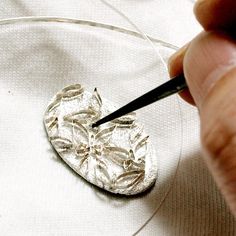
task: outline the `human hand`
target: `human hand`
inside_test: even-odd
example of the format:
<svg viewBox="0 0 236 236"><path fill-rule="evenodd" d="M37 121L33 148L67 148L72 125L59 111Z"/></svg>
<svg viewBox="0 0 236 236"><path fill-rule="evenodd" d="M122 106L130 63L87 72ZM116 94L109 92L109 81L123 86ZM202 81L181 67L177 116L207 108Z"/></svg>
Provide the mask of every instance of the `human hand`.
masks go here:
<svg viewBox="0 0 236 236"><path fill-rule="evenodd" d="M201 139L204 157L209 168L217 184L232 212L236 217L236 42L235 38L236 20L236 0L199 0L196 4L195 9L195 13L198 20L205 30L187 45L171 57L169 64L170 77L173 77L184 72L190 90L185 91L180 94L185 100L197 106L199 110L201 125Z"/></svg>

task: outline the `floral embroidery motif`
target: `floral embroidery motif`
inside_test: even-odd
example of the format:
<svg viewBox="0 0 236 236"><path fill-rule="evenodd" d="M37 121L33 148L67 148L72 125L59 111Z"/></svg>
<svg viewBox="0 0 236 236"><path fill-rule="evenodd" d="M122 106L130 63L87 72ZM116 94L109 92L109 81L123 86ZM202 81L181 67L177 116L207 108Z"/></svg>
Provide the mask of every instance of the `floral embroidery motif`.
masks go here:
<svg viewBox="0 0 236 236"><path fill-rule="evenodd" d="M74 160L70 166L83 177L90 182L112 192L119 193L132 194L132 191L145 179L145 160L147 152L149 136L144 135L143 128L138 125L136 121L135 113L130 113L107 124L97 128L92 128L91 124L101 118L104 111L103 102L96 88L92 95L85 92L81 85L77 84L66 87L55 96L53 100L49 105L46 111L44 122L48 133L49 139L53 146L62 158L68 162ZM75 109L70 109L70 103L77 103L79 108Z"/></svg>

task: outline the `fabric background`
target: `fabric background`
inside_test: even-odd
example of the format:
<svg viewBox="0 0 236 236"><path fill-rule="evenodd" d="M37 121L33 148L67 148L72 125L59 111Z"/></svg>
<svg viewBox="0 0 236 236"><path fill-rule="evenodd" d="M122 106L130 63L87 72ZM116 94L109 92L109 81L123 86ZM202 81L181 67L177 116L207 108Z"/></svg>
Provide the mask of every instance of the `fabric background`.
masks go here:
<svg viewBox="0 0 236 236"><path fill-rule="evenodd" d="M15 26L13 28L1 27L0 32L0 84L0 104L1 110L0 141L2 149L0 156L0 227L1 235L130 235L138 229L152 213L175 178L172 189L156 215L139 235L235 235L235 222L214 183L201 156L199 138L199 124L197 110L183 102L180 103L182 113L180 113L176 96L140 113L142 121L159 145L161 175L155 188L146 196L135 199L119 199L99 192L83 181L57 159L50 150L42 125L42 116L47 103L54 93L66 85L80 80L91 89L98 84L105 97L113 96L115 102L122 104L141 93L155 86L161 79L156 79L157 68L161 68L158 75L167 77L161 65L153 61L155 57L147 43L120 36L118 42L116 34L108 35L102 31L89 29L77 30L66 26L65 35L61 34L60 27L55 26L55 32L46 26L40 31L35 26L23 28ZM184 44L201 30L192 13L193 2L185 0L137 0L109 1L125 14L146 33L154 37L179 46ZM0 5L0 19L23 16L57 16L90 20L114 25L134 30L127 21L97 0L52 0L48 2L28 0L1 0ZM183 122L183 141L181 159L176 178L175 173L178 162L181 134L180 126ZM123 96L114 89L117 84L117 79L127 95ZM166 60L173 51L159 47ZM97 58L86 56L92 51L99 51ZM79 53L73 49L76 41L81 45ZM111 51L121 57L107 58ZM97 64L101 55L105 64ZM154 115L157 111L162 113L161 119ZM140 68L139 74L132 73L136 68ZM104 79L104 72L107 72L109 80ZM164 121L163 117L167 117L172 122ZM150 68L144 74L142 68ZM79 59L82 67L75 64ZM120 77L121 70L124 76L123 81ZM160 130L157 135L155 129Z"/></svg>

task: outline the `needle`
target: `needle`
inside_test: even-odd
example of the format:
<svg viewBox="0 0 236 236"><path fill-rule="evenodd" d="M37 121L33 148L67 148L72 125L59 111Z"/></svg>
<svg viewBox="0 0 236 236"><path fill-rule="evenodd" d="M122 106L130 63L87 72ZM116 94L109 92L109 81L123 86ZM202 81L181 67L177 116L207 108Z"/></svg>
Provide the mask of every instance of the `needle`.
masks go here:
<svg viewBox="0 0 236 236"><path fill-rule="evenodd" d="M180 92L186 88L187 88L186 80L185 79L183 74L182 74L178 76L177 76L163 84L152 90L148 92L134 100L122 107L110 114L101 119L94 123L92 125L93 128L110 121L120 117L134 111L151 104L157 101L167 97L176 93Z"/></svg>

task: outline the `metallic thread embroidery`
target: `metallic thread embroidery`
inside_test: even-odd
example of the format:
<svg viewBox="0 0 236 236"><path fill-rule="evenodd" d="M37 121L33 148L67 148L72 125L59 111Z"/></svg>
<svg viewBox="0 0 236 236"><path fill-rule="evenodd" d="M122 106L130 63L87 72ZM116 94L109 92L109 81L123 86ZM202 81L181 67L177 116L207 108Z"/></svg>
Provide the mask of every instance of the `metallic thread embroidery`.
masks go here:
<svg viewBox="0 0 236 236"><path fill-rule="evenodd" d="M140 184L145 181L145 168L146 158L148 151L148 144L149 136L145 135L143 128L137 122L135 112L126 115L98 128L92 128L91 124L100 118L104 112L108 112L104 107L102 99L95 87L92 95L84 91L80 84L75 85L71 85L61 90L54 98L47 108L44 122L48 133L49 139L53 146L62 158L77 172L88 181L112 192L126 194L133 194L143 191L145 186L135 189ZM151 182L155 181L154 177Z"/></svg>

